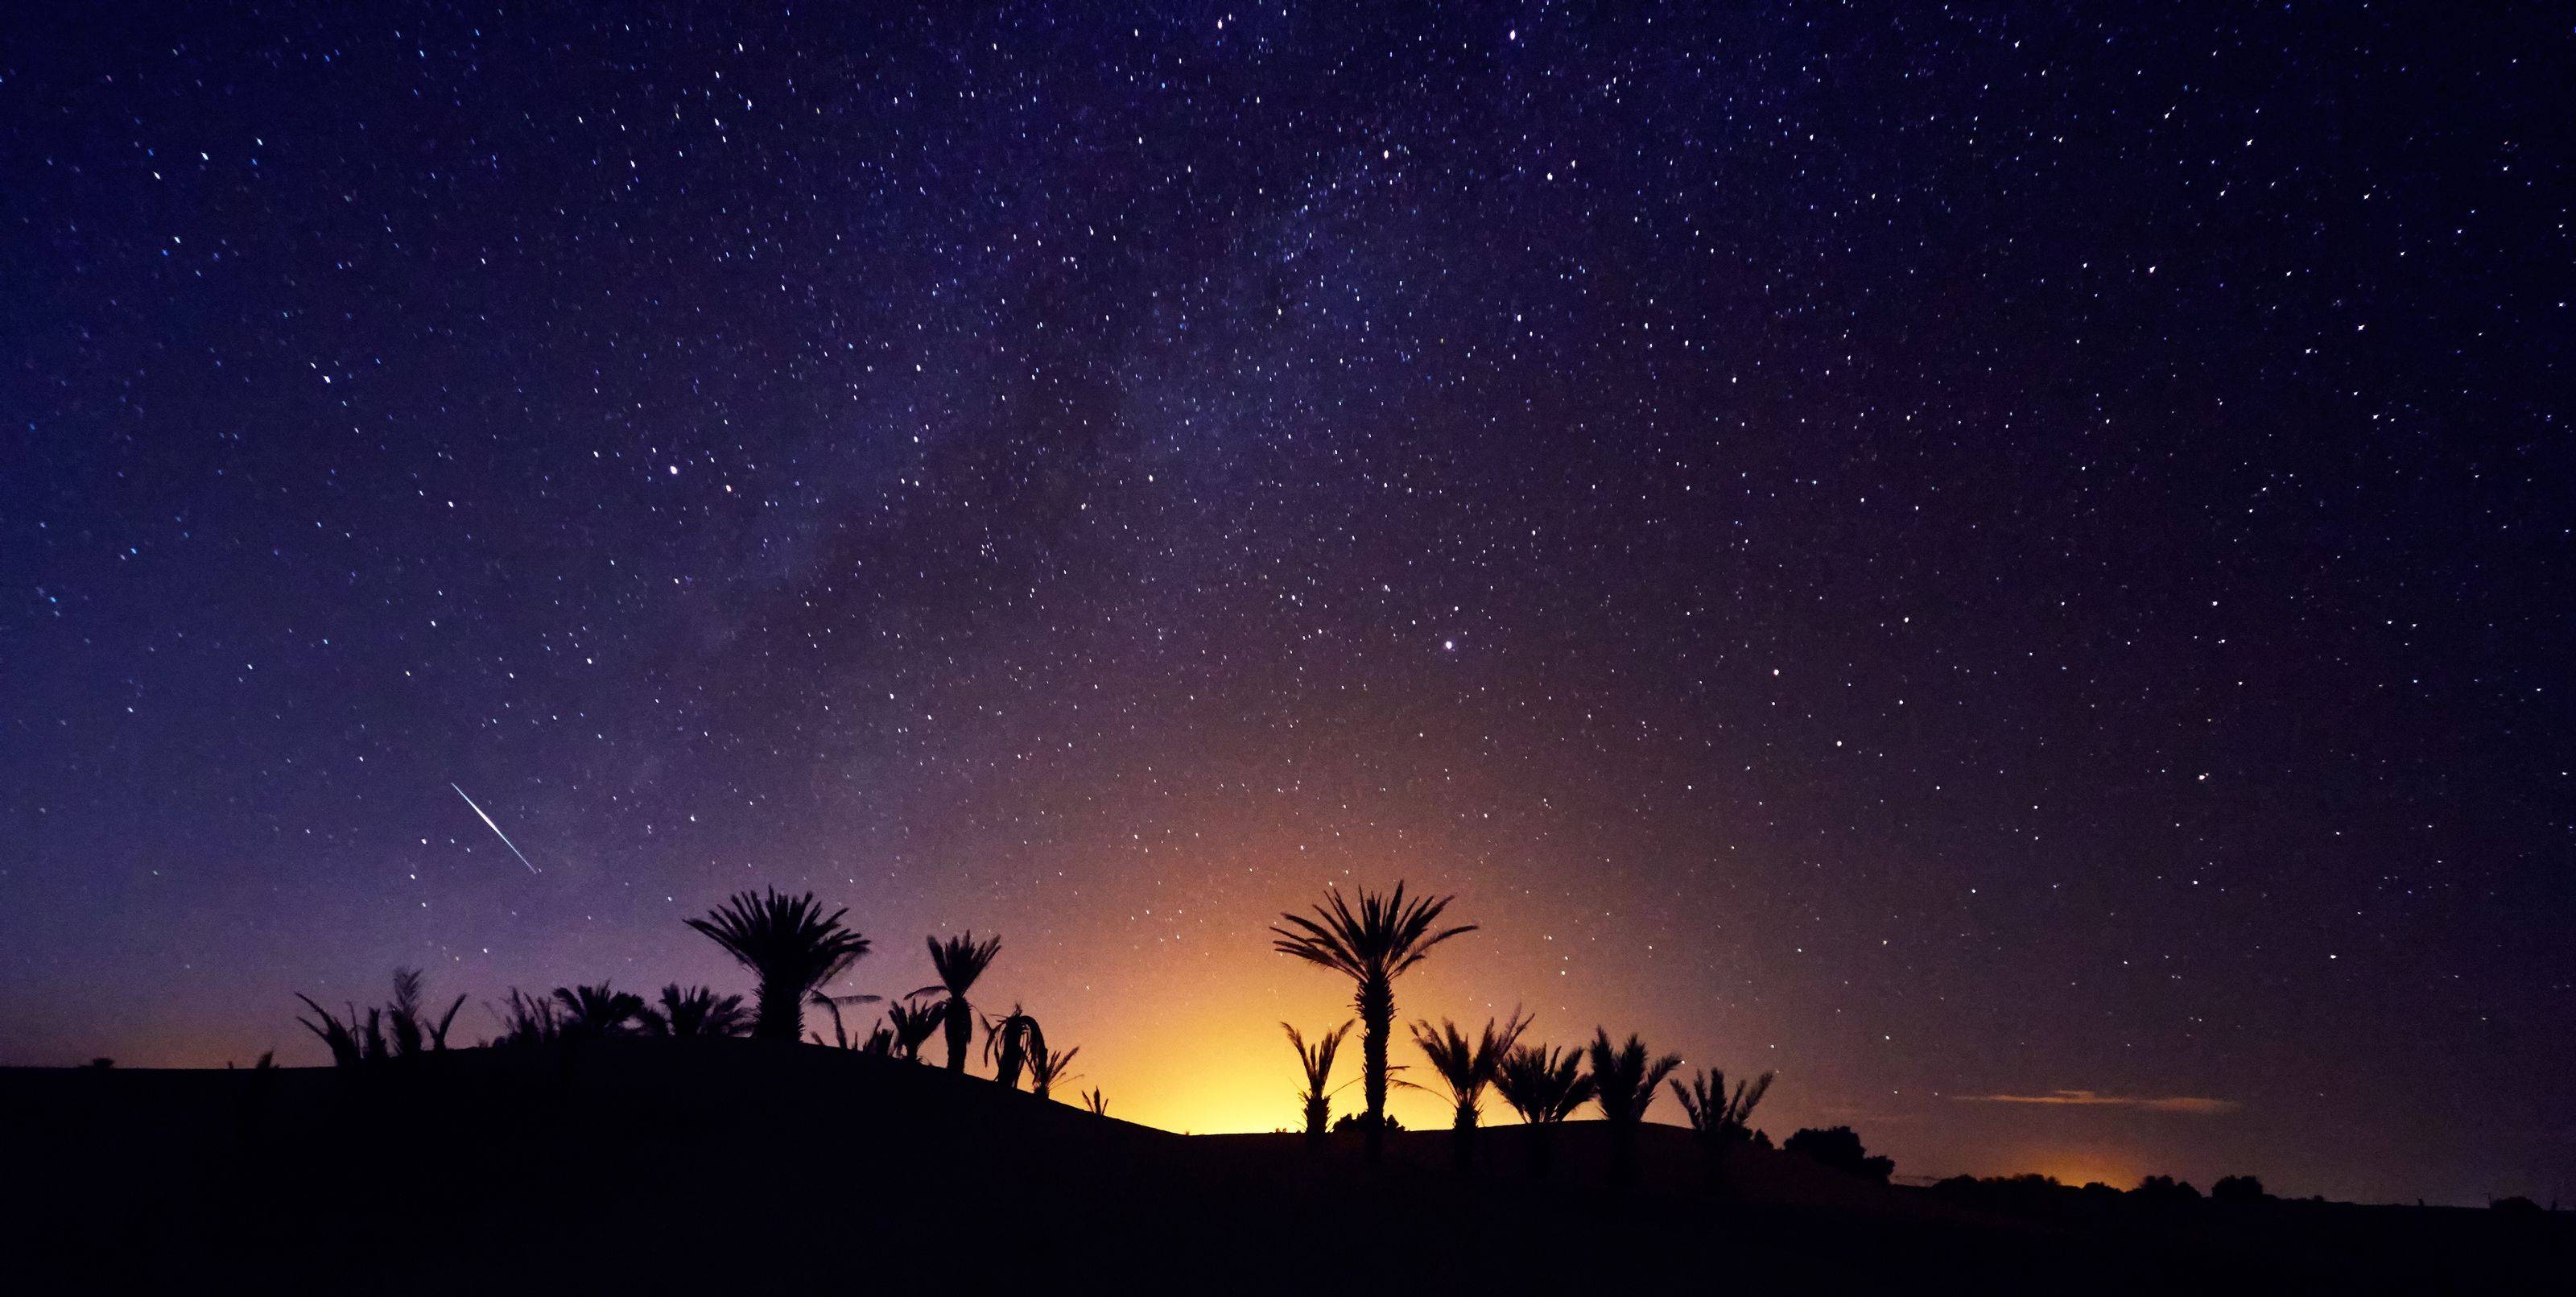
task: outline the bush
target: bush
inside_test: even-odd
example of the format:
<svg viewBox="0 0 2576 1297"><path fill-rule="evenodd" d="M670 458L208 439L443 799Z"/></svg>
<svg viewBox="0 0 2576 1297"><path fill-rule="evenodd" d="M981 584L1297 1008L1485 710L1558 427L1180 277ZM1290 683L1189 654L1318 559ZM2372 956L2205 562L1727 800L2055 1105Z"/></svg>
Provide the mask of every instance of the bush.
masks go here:
<svg viewBox="0 0 2576 1297"><path fill-rule="evenodd" d="M1888 1182L1895 1165L1891 1157L1869 1155L1856 1133L1848 1125L1824 1129L1806 1128L1793 1133L1782 1145L1783 1151L1806 1156L1827 1166L1880 1183Z"/></svg>

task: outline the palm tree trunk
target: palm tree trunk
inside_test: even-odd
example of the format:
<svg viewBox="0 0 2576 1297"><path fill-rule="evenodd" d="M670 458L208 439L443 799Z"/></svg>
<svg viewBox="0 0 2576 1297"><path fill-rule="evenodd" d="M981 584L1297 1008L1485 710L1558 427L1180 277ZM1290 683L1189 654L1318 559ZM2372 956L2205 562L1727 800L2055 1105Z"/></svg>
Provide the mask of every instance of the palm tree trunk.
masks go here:
<svg viewBox="0 0 2576 1297"><path fill-rule="evenodd" d="M1388 1069L1388 1043L1394 1008L1391 980L1381 976L1362 981L1355 1002L1363 1028L1364 1095L1366 1106L1365 1132L1367 1155L1372 1162L1381 1159L1383 1148Z"/></svg>
<svg viewBox="0 0 2576 1297"><path fill-rule="evenodd" d="M1305 1130L1307 1147L1312 1151L1323 1148L1328 1132L1329 1112L1329 1100L1320 1098L1308 1102L1305 1106L1306 1125Z"/></svg>
<svg viewBox="0 0 2576 1297"><path fill-rule="evenodd" d="M943 1016L943 1026L947 1051L946 1067L949 1071L962 1073L966 1065L966 1058L972 1043L972 1009L964 1000L952 995Z"/></svg>
<svg viewBox="0 0 2576 1297"><path fill-rule="evenodd" d="M755 992L756 1010L753 1037L758 1039L796 1041L802 1040L802 1018L803 996L801 989L776 985L763 981Z"/></svg>

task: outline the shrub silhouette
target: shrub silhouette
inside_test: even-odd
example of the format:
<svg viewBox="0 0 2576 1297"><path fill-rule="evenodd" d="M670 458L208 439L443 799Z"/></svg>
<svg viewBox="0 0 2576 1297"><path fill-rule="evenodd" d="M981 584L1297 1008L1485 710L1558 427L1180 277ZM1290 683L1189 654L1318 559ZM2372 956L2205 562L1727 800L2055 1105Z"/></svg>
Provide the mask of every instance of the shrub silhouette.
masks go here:
<svg viewBox="0 0 2576 1297"><path fill-rule="evenodd" d="M913 995L940 994L946 997L937 1003L947 1047L946 1067L953 1072L963 1072L972 1043L976 1016L966 996L995 959L1002 940L997 935L977 943L970 931L952 938L929 937L928 948L939 982L916 991Z"/></svg>
<svg viewBox="0 0 2576 1297"><path fill-rule="evenodd" d="M845 1021L840 1011L842 1005L876 1003L882 998L872 994L859 994L832 996L818 991L812 995L810 1002L813 1006L825 1010L832 1022L834 1033L831 1045L844 1050L857 1049L873 1052L885 1052L880 1049L871 1049L872 1039L853 1043L847 1032ZM818 1032L809 1034L815 1044L825 1043Z"/></svg>
<svg viewBox="0 0 2576 1297"><path fill-rule="evenodd" d="M945 1017L946 1003L942 1001L923 1001L909 998L890 1005L886 1012L892 1057L919 1063L922 1048L932 1034L938 1031Z"/></svg>
<svg viewBox="0 0 2576 1297"><path fill-rule="evenodd" d="M684 988L675 983L664 986L657 1005L644 1008L638 1016L645 1034L663 1037L735 1037L748 1033L750 1023L739 995L720 996L704 986Z"/></svg>
<svg viewBox="0 0 2576 1297"><path fill-rule="evenodd" d="M1393 979L1419 964L1435 946L1476 929L1470 924L1435 931L1433 926L1455 897L1407 899L1402 881L1385 895L1361 889L1359 907L1355 912L1339 890L1328 891L1326 903L1314 907L1315 918L1283 913L1283 926L1272 926L1275 950L1345 975L1355 982L1354 1001L1362 1031L1365 1116L1368 1155L1374 1160L1382 1153L1388 1073L1388 1037L1394 1017Z"/></svg>
<svg viewBox="0 0 2576 1297"><path fill-rule="evenodd" d="M423 975L420 969L397 968L393 972L394 999L386 1006L368 1008L362 1020L354 1004L345 1006L349 1016L345 1022L302 993L297 996L310 1008L318 1021L298 1017L298 1021L325 1043L336 1065L343 1067L445 1051L451 1022L466 997L462 994L436 1019L428 1017L421 1000Z"/></svg>
<svg viewBox="0 0 2576 1297"><path fill-rule="evenodd" d="M2186 1181L2178 1181L2170 1175L2152 1175L2144 1178L2129 1196L2139 1204L2161 1207L2174 1207L2199 1203L2201 1196L2199 1190Z"/></svg>
<svg viewBox="0 0 2576 1297"><path fill-rule="evenodd" d="M2222 1177L2213 1184L2209 1196L2214 1201L2237 1202L2260 1202L2268 1197L2259 1179L2250 1175L2232 1175Z"/></svg>
<svg viewBox="0 0 2576 1297"><path fill-rule="evenodd" d="M1309 1045L1294 1026L1285 1022L1280 1024L1300 1059L1304 1087L1299 1096L1304 1118L1304 1130L1309 1148L1320 1147L1326 1135L1330 1114L1330 1077L1340 1045L1354 1024L1350 1019L1345 1021Z"/></svg>
<svg viewBox="0 0 2576 1297"><path fill-rule="evenodd" d="M1106 1116L1105 1099L1100 1089L1095 1087L1083 1092L1082 1096L1084 1107L1094 1116Z"/></svg>
<svg viewBox="0 0 2576 1297"><path fill-rule="evenodd" d="M1892 1158L1868 1155L1858 1135L1848 1125L1830 1128L1806 1128L1793 1133L1781 1146L1783 1151L1804 1156L1844 1172L1881 1183L1887 1182L1895 1165Z"/></svg>
<svg viewBox="0 0 2576 1297"><path fill-rule="evenodd" d="M1558 1050L1530 1043L1512 1050L1499 1064L1494 1083L1503 1100L1517 1111L1529 1128L1528 1143L1533 1173L1544 1175L1552 1168L1552 1128L1593 1097L1593 1078L1582 1073L1583 1056L1579 1048Z"/></svg>
<svg viewBox="0 0 2576 1297"><path fill-rule="evenodd" d="M811 892L790 898L772 889L763 897L747 891L736 894L705 917L686 920L687 925L708 937L755 975L753 1038L792 1041L803 1039L803 1009L809 997L870 951L869 940L840 924L846 908L825 916Z"/></svg>
<svg viewBox="0 0 2576 1297"><path fill-rule="evenodd" d="M1657 1089L1682 1062L1678 1055L1667 1054L1649 1062L1645 1045L1633 1033L1622 1046L1614 1048L1605 1029L1597 1029L1588 1054L1594 1101L1612 1126L1611 1178L1618 1183L1628 1178L1632 1168L1635 1133L1656 1096Z"/></svg>
<svg viewBox="0 0 2576 1297"><path fill-rule="evenodd" d="M639 1021L646 1007L641 997L631 993L613 991L608 983L554 989L553 997L561 1011L559 1034L567 1039L590 1039L637 1034L643 1031Z"/></svg>
<svg viewBox="0 0 2576 1297"><path fill-rule="evenodd" d="M505 1003L506 1007L486 1005L502 1026L502 1035L493 1042L500 1046L531 1046L553 1042L561 1036L561 1017L558 1004L548 996L528 996L514 986L509 992Z"/></svg>
<svg viewBox="0 0 2576 1297"><path fill-rule="evenodd" d="M1070 1065L1080 1049L1075 1047L1057 1051L1051 1050L1032 1018L1026 1050L1027 1062L1032 1094L1041 1099L1049 1099L1055 1083L1071 1079Z"/></svg>
<svg viewBox="0 0 2576 1297"><path fill-rule="evenodd" d="M1461 1171L1473 1165L1474 1133L1480 1121L1482 1093L1495 1081L1501 1065L1531 1023L1517 1008L1509 1019L1499 1023L1489 1017L1476 1041L1469 1042L1454 1022L1444 1018L1436 1031L1427 1020L1414 1023L1413 1036L1453 1104L1453 1161Z"/></svg>

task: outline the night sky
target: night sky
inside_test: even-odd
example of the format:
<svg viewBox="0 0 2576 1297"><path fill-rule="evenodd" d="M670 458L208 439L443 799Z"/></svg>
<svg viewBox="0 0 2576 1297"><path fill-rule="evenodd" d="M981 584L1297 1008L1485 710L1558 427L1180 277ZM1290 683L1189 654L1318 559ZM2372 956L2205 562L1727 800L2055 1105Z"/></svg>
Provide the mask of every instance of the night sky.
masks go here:
<svg viewBox="0 0 2576 1297"><path fill-rule="evenodd" d="M999 930L1006 944L979 1002L1025 1001L1121 1116L1194 1131L1290 1126L1298 1077L1277 1021L1338 1022L1348 985L1271 952L1266 925L1338 883L1427 885L1481 925L1399 985L1400 1016L1535 1011L1545 1040L1633 1030L1701 1065L1781 1072L1760 1126L1852 1124L1906 1176L2041 1170L2072 1180L2256 1172L2277 1192L2413 1201L2576 1194L2576 731L2569 421L2571 31L2556 7L2143 5L2144 24L1972 6L1468 7L1374 12L1188 5L734 18L722 4L639 11L277 4L6 21L0 65L0 1062L322 1063L290 996L381 999L392 966L423 965L476 1039L508 987L748 980L682 921L744 886L816 891L878 945L834 990L898 993L930 981L924 934ZM542 873L525 868L450 787L472 795Z"/></svg>

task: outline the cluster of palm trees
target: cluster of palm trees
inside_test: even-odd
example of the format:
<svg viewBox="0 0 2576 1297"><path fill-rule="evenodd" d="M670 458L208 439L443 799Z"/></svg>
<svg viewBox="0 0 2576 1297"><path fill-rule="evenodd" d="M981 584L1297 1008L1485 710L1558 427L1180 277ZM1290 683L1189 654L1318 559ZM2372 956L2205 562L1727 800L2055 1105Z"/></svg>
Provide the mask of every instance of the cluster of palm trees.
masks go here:
<svg viewBox="0 0 2576 1297"><path fill-rule="evenodd" d="M657 1004L604 983L554 988L550 994L530 995L514 987L494 1012L502 1030L490 1045L521 1046L610 1037L733 1037L818 1043L918 1063L932 1034L945 1033L947 1070L964 1073L979 1021L984 1031L983 1055L1002 1084L1016 1089L1024 1076L1040 1099L1074 1076L1071 1066L1080 1049L1050 1046L1038 1021L1019 1005L998 1019L979 1014L968 997L1001 951L999 936L930 937L927 949L939 980L888 1003L882 1021L856 1040L846 1031L843 1006L881 1002L875 995L831 995L824 989L871 951L871 941L843 924L846 908L827 913L810 893L794 895L738 893L687 926L711 939L753 975L752 1002L703 987L664 986ZM330 1048L336 1065L349 1066L442 1051L463 994L434 1019L422 1005L420 970L397 969L393 1003L361 1012L352 1003L344 1020L303 996L315 1019L298 1019ZM821 1008L831 1019L832 1041L804 1027L807 1008ZM1096 1088L1083 1097L1086 1108L1104 1114L1105 1104Z"/></svg>
<svg viewBox="0 0 2576 1297"><path fill-rule="evenodd" d="M1769 1072L1728 1092L1723 1072L1703 1069L1688 1086L1670 1077L1683 1063L1677 1054L1653 1058L1636 1034L1615 1046L1607 1030L1598 1028L1589 1046L1562 1049L1523 1041L1533 1020L1516 1010L1506 1020L1489 1019L1472 1038L1451 1020L1416 1020L1410 1032L1453 1112L1454 1157L1461 1170L1473 1164L1485 1093L1490 1087L1529 1125L1532 1165L1543 1174L1549 1164L1549 1129L1591 1102L1612 1126L1612 1176L1624 1180L1631 1168L1637 1128L1666 1082L1679 1097L1713 1174L1730 1148L1751 1138L1746 1121L1773 1081ZM1371 1159L1382 1154L1389 1072L1388 1040L1395 1017L1394 981L1442 943L1475 929L1475 925L1439 926L1454 897L1408 897L1402 882L1384 895L1361 888L1356 908L1336 889L1309 915L1287 913L1273 929L1275 950L1352 978L1356 1015L1310 1042L1293 1024L1281 1024L1300 1061L1304 1084L1298 1095L1309 1145L1320 1144L1329 1126L1332 1069L1341 1044L1354 1025L1361 1029L1364 1112L1357 1118Z"/></svg>

